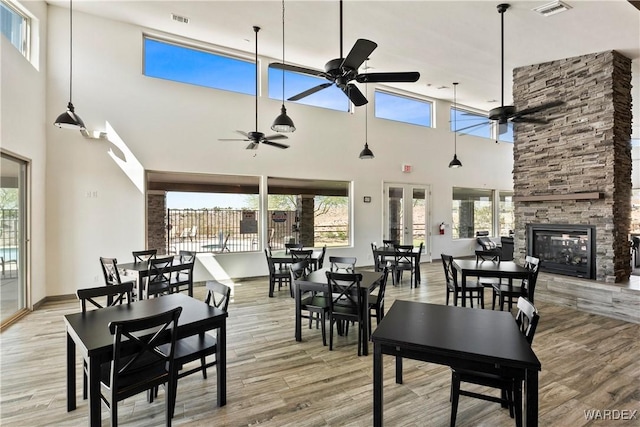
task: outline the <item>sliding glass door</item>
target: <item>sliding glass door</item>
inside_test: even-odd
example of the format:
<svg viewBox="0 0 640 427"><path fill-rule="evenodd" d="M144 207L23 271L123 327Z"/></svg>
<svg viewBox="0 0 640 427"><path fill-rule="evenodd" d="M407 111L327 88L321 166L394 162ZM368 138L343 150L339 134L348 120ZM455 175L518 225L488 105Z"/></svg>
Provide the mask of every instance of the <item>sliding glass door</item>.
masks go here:
<svg viewBox="0 0 640 427"><path fill-rule="evenodd" d="M25 228L26 220L26 188L27 164L23 161L1 152L0 165L0 302L0 325L4 325L27 308L26 277L25 270L26 260L26 232Z"/></svg>

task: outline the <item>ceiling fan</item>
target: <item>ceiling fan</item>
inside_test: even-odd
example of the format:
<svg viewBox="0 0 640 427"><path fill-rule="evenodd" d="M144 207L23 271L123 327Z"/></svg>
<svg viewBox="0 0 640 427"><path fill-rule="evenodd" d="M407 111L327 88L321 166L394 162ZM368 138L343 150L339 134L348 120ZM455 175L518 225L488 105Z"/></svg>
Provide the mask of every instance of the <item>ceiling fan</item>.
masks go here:
<svg viewBox="0 0 640 427"><path fill-rule="evenodd" d="M267 136L263 133L258 131L258 92L259 72L258 57L258 32L261 28L257 26L253 26L253 29L256 34L255 49L256 82L255 103L255 131L246 132L238 130L235 131L246 138L226 139L219 139L219 141L248 141L251 143L245 148L253 150L257 149L260 143L283 149L289 148L289 145L276 142L273 140L283 139L287 139L288 137L284 135L278 134Z"/></svg>
<svg viewBox="0 0 640 427"><path fill-rule="evenodd" d="M458 132L487 124L493 122L497 123L498 127L498 133L503 134L507 132L507 125L509 121L515 123L520 122L546 124L548 120L530 116L536 113L565 104L561 101L553 101L518 111L514 106L504 106L504 14L510 6L509 4L498 4L497 9L501 16L501 106L490 110L488 116L489 122L479 123L456 130Z"/></svg>
<svg viewBox="0 0 640 427"><path fill-rule="evenodd" d="M321 84L288 98L289 101L296 101L329 87L335 85L340 88L355 106L362 106L368 102L366 98L353 82L364 83L416 82L420 76L419 72L388 72L359 74L358 69L369 56L378 47L375 42L364 39L358 39L347 55L343 57L343 27L342 23L343 13L342 0L340 0L340 57L326 63L323 71L279 63L271 63L273 68L296 72L326 78L329 82Z"/></svg>

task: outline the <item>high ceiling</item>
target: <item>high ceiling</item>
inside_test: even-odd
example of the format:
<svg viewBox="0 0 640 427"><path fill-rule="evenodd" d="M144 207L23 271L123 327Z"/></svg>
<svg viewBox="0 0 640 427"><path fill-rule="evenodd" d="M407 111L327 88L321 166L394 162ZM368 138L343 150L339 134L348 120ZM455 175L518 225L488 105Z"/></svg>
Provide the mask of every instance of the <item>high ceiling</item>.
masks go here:
<svg viewBox="0 0 640 427"><path fill-rule="evenodd" d="M500 105L501 88L500 75L500 16L496 8L500 1L379 1L345 0L343 5L344 45L345 56L357 38L369 39L379 44L368 60L369 72L395 71L420 71L421 77L417 83L401 84L396 87L427 96L449 100L453 98L452 82L458 82L457 103L483 110L488 110ZM511 104L511 70L516 67L609 50L617 50L634 61L634 112L640 112L640 11L626 0L589 1L581 0L567 0L570 10L550 16L543 16L532 9L550 3L546 1L518 1L509 1L511 7L505 14L505 104ZM261 26L259 54L279 60L282 54L282 4L280 0L242 1L110 1L76 0L73 4L74 10L106 17L174 35L234 49L252 55L254 51L253 25ZM340 56L339 0L285 0L286 62L322 70L326 61ZM189 18L188 24L172 21L171 13ZM68 1L50 0L50 4L68 8Z"/></svg>

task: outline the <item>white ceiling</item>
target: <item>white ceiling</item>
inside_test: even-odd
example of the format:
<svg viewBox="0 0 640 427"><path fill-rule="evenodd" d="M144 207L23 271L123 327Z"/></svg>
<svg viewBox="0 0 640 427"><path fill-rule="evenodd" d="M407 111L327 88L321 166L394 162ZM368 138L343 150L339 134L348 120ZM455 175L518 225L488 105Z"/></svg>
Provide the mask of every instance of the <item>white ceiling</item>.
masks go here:
<svg viewBox="0 0 640 427"><path fill-rule="evenodd" d="M345 0L343 8L344 48L345 56L358 37L376 41L378 47L371 55L368 64L372 72L389 71L419 71L422 75L417 83L396 85L406 90L432 97L451 100L453 96L452 82L458 82L457 103L483 110L488 110L500 105L500 16L496 8L500 1L385 1ZM516 67L609 50L617 50L634 61L634 111L639 111L640 39L640 11L626 0L587 1L583 0L566 0L572 10L546 17L532 10L550 1L509 1L511 7L505 14L505 104L511 104L511 70ZM253 54L255 49L252 25L260 26L259 54L280 59L282 54L282 4L280 0L242 1L110 1L76 0L73 4L74 10L101 16ZM285 0L286 62L322 70L327 61L340 56L339 0ZM189 24L175 22L169 17L172 13L190 18ZM51 4L68 8L68 1L50 0Z"/></svg>

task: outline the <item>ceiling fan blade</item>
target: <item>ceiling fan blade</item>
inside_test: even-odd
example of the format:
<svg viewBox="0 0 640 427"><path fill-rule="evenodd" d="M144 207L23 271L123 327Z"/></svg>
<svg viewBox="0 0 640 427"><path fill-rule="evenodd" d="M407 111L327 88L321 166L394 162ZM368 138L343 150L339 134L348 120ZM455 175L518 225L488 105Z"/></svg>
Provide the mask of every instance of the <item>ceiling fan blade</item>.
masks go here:
<svg viewBox="0 0 640 427"><path fill-rule="evenodd" d="M246 149L255 150L257 149L259 144L256 142L251 142L246 148Z"/></svg>
<svg viewBox="0 0 640 427"><path fill-rule="evenodd" d="M382 73L376 73L360 74L356 76L356 81L360 83L375 83L398 82L416 82L420 77L420 72L384 72Z"/></svg>
<svg viewBox="0 0 640 427"><path fill-rule="evenodd" d="M486 121L486 122L479 123L461 128L455 130L455 132L457 132L459 133L463 131L471 129L477 127L488 125L490 124L490 121Z"/></svg>
<svg viewBox="0 0 640 427"><path fill-rule="evenodd" d="M325 73L321 71L303 67L280 63L270 63L270 67L278 69L306 74L316 76L322 77L326 77Z"/></svg>
<svg viewBox="0 0 640 427"><path fill-rule="evenodd" d="M366 98L358 88L353 84L349 84L340 88L347 96L355 106L360 106L364 105L368 102Z"/></svg>
<svg viewBox="0 0 640 427"><path fill-rule="evenodd" d="M519 111L515 113L514 117L517 117L525 115L532 114L548 109L563 105L564 105L564 101L552 101L538 106L529 108Z"/></svg>
<svg viewBox="0 0 640 427"><path fill-rule="evenodd" d="M240 134L246 137L247 138L249 138L249 134L246 132L240 130L236 130L235 132Z"/></svg>
<svg viewBox="0 0 640 427"><path fill-rule="evenodd" d="M355 43L351 50L343 61L341 67L351 68L349 69L357 70L377 47L376 43L372 41L364 39L358 39Z"/></svg>
<svg viewBox="0 0 640 427"><path fill-rule="evenodd" d="M327 82L314 87L300 93L289 98L287 99L290 101L296 101L306 97L315 93L332 85L334 83L328 82Z"/></svg>
<svg viewBox="0 0 640 427"><path fill-rule="evenodd" d="M279 143L268 140L264 140L263 143L264 144L273 146L278 148L285 149L289 148L289 145Z"/></svg>
<svg viewBox="0 0 640 427"><path fill-rule="evenodd" d="M288 139L288 138L286 135L276 134L273 135L267 136L263 138L263 142L265 140L273 140L284 139Z"/></svg>
<svg viewBox="0 0 640 427"><path fill-rule="evenodd" d="M227 138L223 139L218 139L218 141L251 141L248 139L232 139Z"/></svg>

